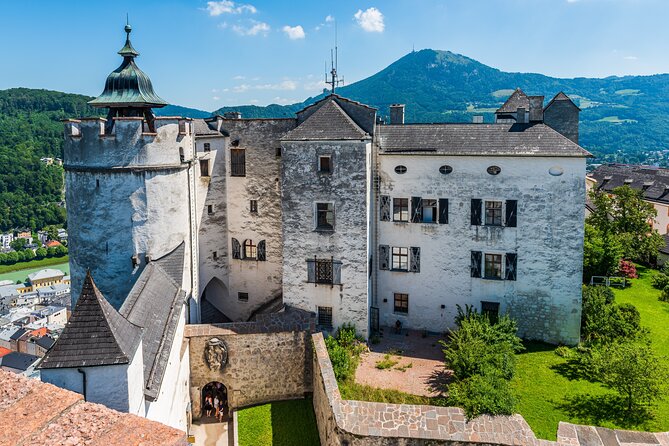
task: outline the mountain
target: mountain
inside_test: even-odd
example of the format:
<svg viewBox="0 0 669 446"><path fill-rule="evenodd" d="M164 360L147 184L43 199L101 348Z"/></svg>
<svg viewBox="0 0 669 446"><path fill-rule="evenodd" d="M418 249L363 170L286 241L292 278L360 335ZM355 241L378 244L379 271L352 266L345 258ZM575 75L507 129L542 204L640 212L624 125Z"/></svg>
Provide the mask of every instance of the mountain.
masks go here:
<svg viewBox="0 0 669 446"><path fill-rule="evenodd" d="M379 108L380 115L387 116L389 104L406 103L406 122L470 122L473 115L484 115L487 122L492 122L493 113L518 86L528 94L546 96L546 102L561 90L567 93L581 109L581 144L604 160L613 160L631 162L667 162L657 158L661 154L651 153L669 148L669 122L666 118L669 108L669 75L609 77L600 79L586 78L563 79L532 73L513 73L500 71L467 57L449 52L426 49L408 54L381 71L365 79L337 90L341 95ZM242 107L224 107L214 113L240 109L244 117L286 117L322 96L299 103L286 106L272 105L265 107L246 106Z"/></svg>

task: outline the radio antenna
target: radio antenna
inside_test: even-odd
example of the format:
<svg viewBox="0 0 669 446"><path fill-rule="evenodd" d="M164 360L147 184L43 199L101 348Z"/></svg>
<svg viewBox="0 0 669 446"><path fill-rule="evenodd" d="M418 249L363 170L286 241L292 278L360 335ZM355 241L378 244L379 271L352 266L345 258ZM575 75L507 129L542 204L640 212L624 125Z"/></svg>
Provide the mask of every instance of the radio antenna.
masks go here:
<svg viewBox="0 0 669 446"><path fill-rule="evenodd" d="M328 72L325 73L325 83L330 85L331 90L331 94L335 94L336 87L344 84L344 80L342 76L340 79L337 73L338 65L338 56L337 33L337 25L335 20L334 27L335 25L335 36L334 49L331 49L331 62L330 79L328 79Z"/></svg>

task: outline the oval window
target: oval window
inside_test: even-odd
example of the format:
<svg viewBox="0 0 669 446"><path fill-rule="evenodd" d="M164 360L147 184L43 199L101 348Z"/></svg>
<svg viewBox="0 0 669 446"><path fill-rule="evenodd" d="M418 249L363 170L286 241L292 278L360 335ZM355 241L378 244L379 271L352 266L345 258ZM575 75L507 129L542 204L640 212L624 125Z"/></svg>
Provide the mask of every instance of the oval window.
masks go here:
<svg viewBox="0 0 669 446"><path fill-rule="evenodd" d="M403 165L399 165L395 167L395 172L398 174L403 174L407 172L407 167Z"/></svg>
<svg viewBox="0 0 669 446"><path fill-rule="evenodd" d="M564 172L564 171L561 167L557 166L556 166L549 168L549 174L553 176L561 176Z"/></svg>
<svg viewBox="0 0 669 446"><path fill-rule="evenodd" d="M491 175L497 175L501 172L501 168L498 166L491 166L487 168L487 173L489 173Z"/></svg>
<svg viewBox="0 0 669 446"><path fill-rule="evenodd" d="M450 174L453 170L454 169L450 166L448 165L444 165L439 168L439 172L442 174Z"/></svg>

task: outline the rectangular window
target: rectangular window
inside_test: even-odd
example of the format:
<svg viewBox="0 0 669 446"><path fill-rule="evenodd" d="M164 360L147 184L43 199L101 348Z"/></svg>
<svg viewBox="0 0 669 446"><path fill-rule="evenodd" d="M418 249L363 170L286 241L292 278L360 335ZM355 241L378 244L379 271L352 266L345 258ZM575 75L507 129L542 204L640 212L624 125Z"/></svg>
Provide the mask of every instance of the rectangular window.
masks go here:
<svg viewBox="0 0 669 446"><path fill-rule="evenodd" d="M241 177L246 176L245 163L245 149L230 149L231 157L231 176L237 176Z"/></svg>
<svg viewBox="0 0 669 446"><path fill-rule="evenodd" d="M332 260L320 259L315 259L315 283L329 284L333 284L333 264Z"/></svg>
<svg viewBox="0 0 669 446"><path fill-rule="evenodd" d="M202 177L209 177L209 160L201 160L199 161L200 165L200 173Z"/></svg>
<svg viewBox="0 0 669 446"><path fill-rule="evenodd" d="M423 199L421 203L422 207L422 223L435 223L437 220L438 211L437 210L437 200L433 199Z"/></svg>
<svg viewBox="0 0 669 446"><path fill-rule="evenodd" d="M258 205L257 200L250 200L250 212L253 213L257 213L258 211Z"/></svg>
<svg viewBox="0 0 669 446"><path fill-rule="evenodd" d="M485 225L492 226L502 226L502 201L485 201Z"/></svg>
<svg viewBox="0 0 669 446"><path fill-rule="evenodd" d="M257 259L257 247L253 242L251 239L246 239L243 244L243 248L244 258L247 259Z"/></svg>
<svg viewBox="0 0 669 446"><path fill-rule="evenodd" d="M280 157L282 156L282 152L281 147L279 147L275 149L275 155L276 157Z"/></svg>
<svg viewBox="0 0 669 446"><path fill-rule="evenodd" d="M498 321L499 312L499 308L500 304L496 302L481 301L481 313L488 316L489 321L494 324Z"/></svg>
<svg viewBox="0 0 669 446"><path fill-rule="evenodd" d="M408 248L404 247L392 247L392 269L402 271L408 271Z"/></svg>
<svg viewBox="0 0 669 446"><path fill-rule="evenodd" d="M247 302L249 297L249 294L245 292L238 292L238 300L240 301Z"/></svg>
<svg viewBox="0 0 669 446"><path fill-rule="evenodd" d="M502 254L485 254L485 258L484 277L488 279L502 279Z"/></svg>
<svg viewBox="0 0 669 446"><path fill-rule="evenodd" d="M326 328L332 328L333 324L332 311L332 307L324 307L318 306L318 326Z"/></svg>
<svg viewBox="0 0 669 446"><path fill-rule="evenodd" d="M207 205L207 213L209 214L213 214L213 205Z"/></svg>
<svg viewBox="0 0 669 446"><path fill-rule="evenodd" d="M408 294L394 293L394 313L408 313Z"/></svg>
<svg viewBox="0 0 669 446"><path fill-rule="evenodd" d="M393 198L393 220L397 222L409 222L409 198Z"/></svg>
<svg viewBox="0 0 669 446"><path fill-rule="evenodd" d="M213 260L217 260L218 258L217 251L214 251L212 254Z"/></svg>
<svg viewBox="0 0 669 446"><path fill-rule="evenodd" d="M316 203L316 230L333 231L334 229L334 203Z"/></svg>
<svg viewBox="0 0 669 446"><path fill-rule="evenodd" d="M203 148L204 152L210 152L211 150L210 143L204 143L204 144Z"/></svg>
<svg viewBox="0 0 669 446"><path fill-rule="evenodd" d="M331 157L329 156L320 156L319 159L319 172L324 173L331 173L332 169Z"/></svg>

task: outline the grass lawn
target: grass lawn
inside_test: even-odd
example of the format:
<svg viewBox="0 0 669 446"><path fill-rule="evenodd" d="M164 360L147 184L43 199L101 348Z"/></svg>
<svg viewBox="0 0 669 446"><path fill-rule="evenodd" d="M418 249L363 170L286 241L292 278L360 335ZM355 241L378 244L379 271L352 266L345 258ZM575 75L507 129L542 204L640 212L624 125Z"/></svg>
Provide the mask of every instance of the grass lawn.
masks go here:
<svg viewBox="0 0 669 446"><path fill-rule="evenodd" d="M240 410L238 414L238 437L240 446L290 446L294 445L307 446L316 446L320 445L316 421L311 398L307 399L275 402Z"/></svg>
<svg viewBox="0 0 669 446"><path fill-rule="evenodd" d="M396 390L377 388L371 386L355 383L353 379L346 380L348 381L338 383L340 392L343 399L348 400L379 402L395 404L437 405L439 405L439 398L432 398L404 393Z"/></svg>
<svg viewBox="0 0 669 446"><path fill-rule="evenodd" d="M579 379L569 379L566 374L559 374L559 367L567 362L554 353L554 347L539 343L529 343L526 352L519 355L517 371L513 384L520 397L519 410L539 438L555 440L558 422L563 421L584 424L592 424L606 427L655 431L669 431L669 396L652 408L653 419L639 421L627 420L614 400L615 393L598 384ZM624 290L614 289L617 303L633 303L640 312L642 325L650 329L654 348L669 368L669 304L658 301L660 291L652 288L650 279L655 271L639 267L640 278L632 281L632 286Z"/></svg>
<svg viewBox="0 0 669 446"><path fill-rule="evenodd" d="M0 280L11 280L15 282L19 280L23 281L27 279L28 274L47 268L59 269L69 275L69 256L64 256L62 257L47 258L39 260L35 260L28 262L22 262L12 265L0 265Z"/></svg>

